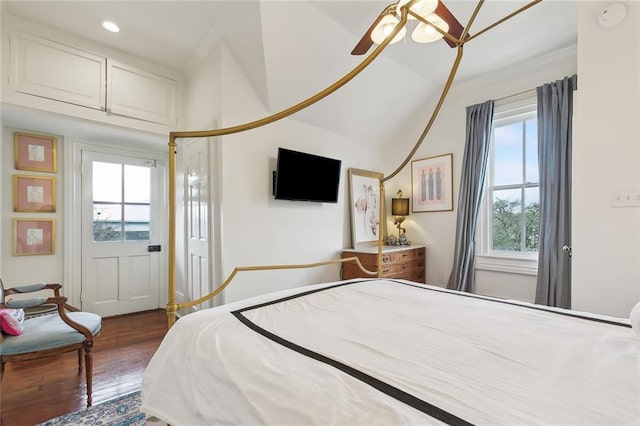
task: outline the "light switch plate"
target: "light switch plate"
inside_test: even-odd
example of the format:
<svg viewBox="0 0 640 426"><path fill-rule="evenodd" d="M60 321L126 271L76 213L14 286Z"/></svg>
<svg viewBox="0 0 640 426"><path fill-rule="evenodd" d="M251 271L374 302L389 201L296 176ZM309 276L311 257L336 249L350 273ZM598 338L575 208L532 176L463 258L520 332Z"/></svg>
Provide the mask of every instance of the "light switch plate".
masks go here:
<svg viewBox="0 0 640 426"><path fill-rule="evenodd" d="M614 208L631 207L640 207L640 193L627 192L623 193L615 193L611 195L610 206Z"/></svg>

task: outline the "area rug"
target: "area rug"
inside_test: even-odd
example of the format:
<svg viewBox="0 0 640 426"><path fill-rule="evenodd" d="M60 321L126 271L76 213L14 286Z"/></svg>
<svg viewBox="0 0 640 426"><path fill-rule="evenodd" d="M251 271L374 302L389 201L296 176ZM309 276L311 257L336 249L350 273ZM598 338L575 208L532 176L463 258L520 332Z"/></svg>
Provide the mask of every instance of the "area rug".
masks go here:
<svg viewBox="0 0 640 426"><path fill-rule="evenodd" d="M141 399L139 390L73 413L67 414L50 420L40 424L40 426L56 426L87 425L116 426L156 426L167 425L154 417L146 418L144 413L140 412Z"/></svg>

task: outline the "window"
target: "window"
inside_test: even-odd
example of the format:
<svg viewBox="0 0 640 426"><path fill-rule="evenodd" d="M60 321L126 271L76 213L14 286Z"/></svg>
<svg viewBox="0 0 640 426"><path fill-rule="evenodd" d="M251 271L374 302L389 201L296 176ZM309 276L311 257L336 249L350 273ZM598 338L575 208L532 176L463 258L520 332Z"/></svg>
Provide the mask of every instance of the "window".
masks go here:
<svg viewBox="0 0 640 426"><path fill-rule="evenodd" d="M487 173L483 195L483 207L480 230L480 245L479 256L476 266L481 269L486 269L535 274L537 269L537 260L539 225L539 183L536 97L509 104L496 105Z"/></svg>
<svg viewBox="0 0 640 426"><path fill-rule="evenodd" d="M150 208L150 169L145 167L93 161L93 242L149 241Z"/></svg>

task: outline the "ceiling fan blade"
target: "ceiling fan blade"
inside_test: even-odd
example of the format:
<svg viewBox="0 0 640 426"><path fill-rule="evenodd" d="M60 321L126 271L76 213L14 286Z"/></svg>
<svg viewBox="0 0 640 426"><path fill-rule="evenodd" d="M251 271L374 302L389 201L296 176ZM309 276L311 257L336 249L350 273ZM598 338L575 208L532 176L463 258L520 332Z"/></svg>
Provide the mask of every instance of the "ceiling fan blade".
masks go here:
<svg viewBox="0 0 640 426"><path fill-rule="evenodd" d="M444 4L442 1L439 1L435 13L441 18L448 23L449 27L448 33L454 37L459 39L463 32L464 28L454 15L450 11ZM446 43L452 48L456 47L456 43L451 41L446 38L443 38Z"/></svg>
<svg viewBox="0 0 640 426"><path fill-rule="evenodd" d="M361 55L366 54L370 47L374 44L371 35L373 31L378 24L387 13L389 13L389 8L396 5L395 3L385 7L372 24L354 48L351 53L353 55Z"/></svg>

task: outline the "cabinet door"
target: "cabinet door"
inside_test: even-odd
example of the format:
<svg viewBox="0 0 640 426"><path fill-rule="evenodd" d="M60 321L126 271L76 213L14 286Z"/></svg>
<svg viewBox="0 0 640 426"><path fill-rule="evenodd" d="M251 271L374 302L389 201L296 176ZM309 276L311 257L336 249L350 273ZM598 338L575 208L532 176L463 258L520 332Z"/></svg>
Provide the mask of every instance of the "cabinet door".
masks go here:
<svg viewBox="0 0 640 426"><path fill-rule="evenodd" d="M176 101L177 81L108 59L107 68L107 112L167 125L176 125Z"/></svg>
<svg viewBox="0 0 640 426"><path fill-rule="evenodd" d="M13 31L10 37L11 66L10 83L17 92L29 94L96 109L104 109L105 99L106 59L81 50L77 49L30 34L18 31Z"/></svg>

